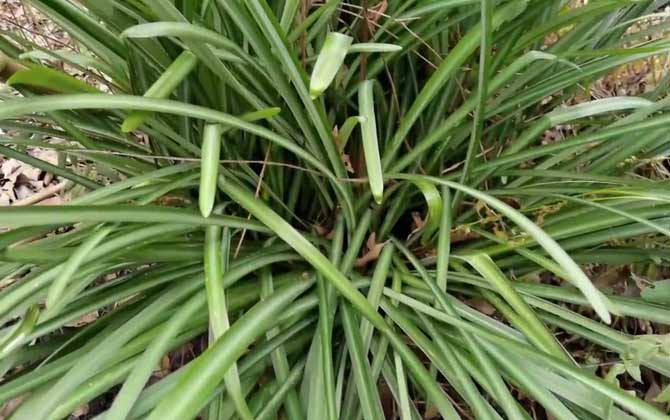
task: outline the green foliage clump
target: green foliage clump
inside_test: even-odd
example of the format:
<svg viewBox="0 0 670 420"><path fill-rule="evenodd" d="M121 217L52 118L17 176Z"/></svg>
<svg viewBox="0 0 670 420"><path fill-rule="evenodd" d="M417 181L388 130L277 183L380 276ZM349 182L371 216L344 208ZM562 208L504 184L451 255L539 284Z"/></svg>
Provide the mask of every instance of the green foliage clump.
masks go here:
<svg viewBox="0 0 670 420"><path fill-rule="evenodd" d="M595 88L627 66L667 55L670 44L661 1L471 0L364 0L360 2L281 0L32 0L28 1L72 37L72 48L51 51L12 33L0 33L0 77L14 89L0 104L0 153L56 175L66 183L71 199L62 206L0 207L0 268L1 366L0 403L22 400L10 419L62 419L82 405L105 394L111 402L98 419L337 419L422 418L427 411L448 419L527 419L542 410L555 419L668 419L658 407L620 385L621 373L641 382L644 371L667 387L670 365L667 334L630 335L620 327L630 321L669 325L665 282L644 290L641 297L620 297L589 277L602 263L659 278L669 257L670 205L663 171L653 169L668 153L667 71L639 96L604 95ZM57 150L57 166L29 155L30 147ZM172 355L172 369L153 375L165 355ZM565 347L567 335L582 344L578 352ZM612 369L592 370L590 365L615 361Z"/></svg>

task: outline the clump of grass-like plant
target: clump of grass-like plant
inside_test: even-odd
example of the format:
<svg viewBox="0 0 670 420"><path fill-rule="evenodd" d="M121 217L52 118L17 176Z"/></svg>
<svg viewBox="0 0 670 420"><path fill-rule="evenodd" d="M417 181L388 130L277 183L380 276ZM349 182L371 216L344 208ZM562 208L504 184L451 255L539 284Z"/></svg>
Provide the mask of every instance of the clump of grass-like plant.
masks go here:
<svg viewBox="0 0 670 420"><path fill-rule="evenodd" d="M590 85L626 65L667 55L669 44L661 0L577 2L561 0L363 0L359 2L280 0L29 0L31 4L69 34L76 49L47 50L14 33L0 33L0 77L15 91L2 97L0 152L68 181L70 201L60 206L0 207L0 270L1 366L0 403L19 403L10 419L60 419L104 394L111 402L97 419L367 419L418 419L429 413L448 419L665 419L662 394L655 403L619 384L618 375L666 386L670 375L670 345L663 326L670 324L666 283L648 286L639 297L621 296L593 282L593 268L605 265L661 276L669 258L670 208L667 181L644 164L668 153L668 73L641 96L590 97ZM155 367L188 344L194 356L157 377ZM58 165L30 156L31 147L58 151ZM646 322L647 334L628 334L625 324ZM584 351L572 352L565 342L577 340ZM562 138L545 141L545 132Z"/></svg>

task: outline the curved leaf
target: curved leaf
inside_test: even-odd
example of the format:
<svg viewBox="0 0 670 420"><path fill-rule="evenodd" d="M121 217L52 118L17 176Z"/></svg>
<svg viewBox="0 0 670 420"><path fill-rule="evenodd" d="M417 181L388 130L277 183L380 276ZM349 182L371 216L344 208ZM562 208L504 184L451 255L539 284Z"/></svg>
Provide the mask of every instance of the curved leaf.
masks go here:
<svg viewBox="0 0 670 420"><path fill-rule="evenodd" d="M412 181L423 180L453 188L482 201L494 208L514 222L546 250L571 278L574 285L580 289L600 318L607 323L611 323L611 317L608 311L608 301L604 294L597 289L580 268L560 246L555 240L548 235L539 227L522 214L504 202L487 194L451 181L433 177L401 174L389 176L396 179L404 179Z"/></svg>
<svg viewBox="0 0 670 420"><path fill-rule="evenodd" d="M32 67L15 73L7 80L7 84L11 86L25 85L39 88L50 93L101 93L98 89L70 75L55 69L43 67Z"/></svg>
<svg viewBox="0 0 670 420"><path fill-rule="evenodd" d="M219 124L206 124L204 128L201 153L201 167L199 197L199 208L203 217L208 217L213 209L216 196L216 186L219 170L219 164L223 127Z"/></svg>
<svg viewBox="0 0 670 420"><path fill-rule="evenodd" d="M312 72L309 89L310 95L314 100L321 95L330 85L333 81L343 63L353 39L352 37L336 32L332 32L327 35Z"/></svg>
<svg viewBox="0 0 670 420"><path fill-rule="evenodd" d="M258 303L241 317L219 338L215 344L194 361L191 368L168 394L164 396L149 416L147 420L179 420L195 417L207 401L208 397L225 375L230 368L254 340L276 324L279 316L296 298L312 285L312 282L303 280L281 289L273 294L269 299Z"/></svg>
<svg viewBox="0 0 670 420"><path fill-rule="evenodd" d="M373 87L374 81L363 81L359 87L359 93L358 97L359 105L359 111L363 120L360 121L362 139L368 178L372 195L377 203L381 205L383 198L384 182L383 178L377 133L376 113L374 104Z"/></svg>

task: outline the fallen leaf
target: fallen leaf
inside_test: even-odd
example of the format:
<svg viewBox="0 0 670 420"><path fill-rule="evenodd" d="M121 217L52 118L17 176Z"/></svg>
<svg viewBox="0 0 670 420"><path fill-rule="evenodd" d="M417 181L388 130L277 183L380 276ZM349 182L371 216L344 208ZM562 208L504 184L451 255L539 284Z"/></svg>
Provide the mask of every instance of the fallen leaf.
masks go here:
<svg viewBox="0 0 670 420"><path fill-rule="evenodd" d="M158 379L166 377L172 370L172 365L170 357L168 355L164 355L161 360L157 369L153 372L153 376Z"/></svg>
<svg viewBox="0 0 670 420"><path fill-rule="evenodd" d="M183 208L187 207L191 204L191 200L188 197L180 195L166 195L156 199L155 203L160 206L177 207Z"/></svg>
<svg viewBox="0 0 670 420"><path fill-rule="evenodd" d="M413 222L412 233L414 233L424 228L426 224L426 220L424 220L419 212L412 212L411 215Z"/></svg>
<svg viewBox="0 0 670 420"><path fill-rule="evenodd" d="M374 34L377 25L380 20L384 15L388 7L388 3L387 0L383 0L372 7L368 8L366 15L368 29L371 34Z"/></svg>
<svg viewBox="0 0 670 420"><path fill-rule="evenodd" d="M65 325L68 327L80 327L91 323L95 321L99 318L99 315L97 311L85 315L74 321Z"/></svg>
<svg viewBox="0 0 670 420"><path fill-rule="evenodd" d="M648 287L652 282L645 278L633 272L630 273L632 279L635 283L637 287L640 291Z"/></svg>
<svg viewBox="0 0 670 420"><path fill-rule="evenodd" d="M333 140L334 140L338 150L341 150L342 148L340 143L339 134L339 127L336 125L335 124L332 130L332 134Z"/></svg>
<svg viewBox="0 0 670 420"><path fill-rule="evenodd" d="M461 226L451 231L450 242L453 243L457 243L467 241L467 240L479 238L480 235L478 233L470 231L467 227Z"/></svg>
<svg viewBox="0 0 670 420"><path fill-rule="evenodd" d="M341 157L344 164L346 170L350 173L355 173L351 159L350 155L346 154L342 154Z"/></svg>
<svg viewBox="0 0 670 420"><path fill-rule="evenodd" d="M170 357L168 355L164 355L161 361L161 367L162 371L167 372L168 372L172 369Z"/></svg>
<svg viewBox="0 0 670 420"><path fill-rule="evenodd" d="M486 300L481 298L473 298L464 301L469 306L475 309L484 314L489 316L493 315L496 311L495 307Z"/></svg>
<svg viewBox="0 0 670 420"><path fill-rule="evenodd" d="M21 395L10 400L6 403L0 407L0 420L4 420L9 418L14 411L18 408L27 397L27 395Z"/></svg>
<svg viewBox="0 0 670 420"><path fill-rule="evenodd" d="M330 229L326 227L319 225L314 225L314 229L317 234L325 239L330 240L332 239L335 233L335 229Z"/></svg>
<svg viewBox="0 0 670 420"><path fill-rule="evenodd" d="M321 225L314 225L314 229L317 234L318 235L324 237L328 234L330 230L328 228Z"/></svg>
<svg viewBox="0 0 670 420"><path fill-rule="evenodd" d="M386 243L387 242L380 243L376 243L376 233L372 232L369 237L366 244L367 250L365 254L356 260L355 267L364 267L370 262L374 261L378 259L380 254Z"/></svg>
<svg viewBox="0 0 670 420"><path fill-rule="evenodd" d="M593 283L597 288L602 289L606 289L611 288L623 282L625 283L627 279L626 276L623 276L619 268L619 267L608 268L605 272L599 274L593 279Z"/></svg>
<svg viewBox="0 0 670 420"><path fill-rule="evenodd" d="M83 404L75 409L72 413L72 415L76 418L83 417L87 415L89 413L90 409L88 404Z"/></svg>

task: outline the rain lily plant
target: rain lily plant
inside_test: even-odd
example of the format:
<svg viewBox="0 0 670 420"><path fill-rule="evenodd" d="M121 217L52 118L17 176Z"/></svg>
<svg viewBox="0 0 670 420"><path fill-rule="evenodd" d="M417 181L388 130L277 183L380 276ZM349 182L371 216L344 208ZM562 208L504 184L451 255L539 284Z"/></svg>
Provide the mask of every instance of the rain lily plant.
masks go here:
<svg viewBox="0 0 670 420"><path fill-rule="evenodd" d="M0 207L0 404L12 404L11 420L62 419L88 402L106 400L95 419L404 419L666 419L670 391L646 398L634 385L655 382L663 391L670 377L670 284L662 281L670 256L670 195L667 182L669 21L661 0L363 0L354 2L289 0L27 0L73 39L64 49L46 49L12 32L0 32L0 79L7 85L0 98L0 153L51 174L69 185L65 204ZM642 63L649 66L654 78L636 97L597 88L616 83L624 68ZM640 283L630 294L597 279L602 268L619 271L621 284ZM58 151L58 163L43 161L29 152L35 148Z"/></svg>

